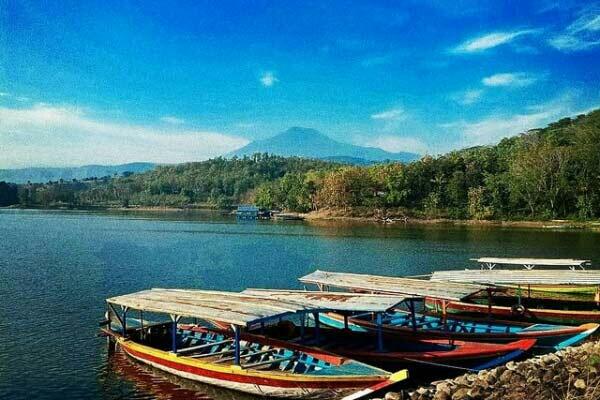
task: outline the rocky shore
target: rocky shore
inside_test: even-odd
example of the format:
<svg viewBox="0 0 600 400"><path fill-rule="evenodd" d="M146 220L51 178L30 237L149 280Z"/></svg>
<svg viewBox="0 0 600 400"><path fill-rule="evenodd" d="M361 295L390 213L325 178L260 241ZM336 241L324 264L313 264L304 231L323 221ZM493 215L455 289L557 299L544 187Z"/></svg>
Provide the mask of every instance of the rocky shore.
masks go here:
<svg viewBox="0 0 600 400"><path fill-rule="evenodd" d="M434 382L430 385L413 390L387 393L383 399L388 400L469 400L473 399L498 400L550 400L554 399L584 400L593 400L600 399L600 341L586 343L578 347L570 347L558 352L538 356L519 362L510 362L494 369L463 375L453 379Z"/></svg>

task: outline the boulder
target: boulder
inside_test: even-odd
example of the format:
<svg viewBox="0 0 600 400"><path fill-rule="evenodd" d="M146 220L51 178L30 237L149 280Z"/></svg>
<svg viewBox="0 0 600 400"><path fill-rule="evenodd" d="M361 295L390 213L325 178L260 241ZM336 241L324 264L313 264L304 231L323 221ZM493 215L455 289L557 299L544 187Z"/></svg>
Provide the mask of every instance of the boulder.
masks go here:
<svg viewBox="0 0 600 400"><path fill-rule="evenodd" d="M574 384L574 387L580 390L584 390L587 386L585 381L582 379L577 379Z"/></svg>

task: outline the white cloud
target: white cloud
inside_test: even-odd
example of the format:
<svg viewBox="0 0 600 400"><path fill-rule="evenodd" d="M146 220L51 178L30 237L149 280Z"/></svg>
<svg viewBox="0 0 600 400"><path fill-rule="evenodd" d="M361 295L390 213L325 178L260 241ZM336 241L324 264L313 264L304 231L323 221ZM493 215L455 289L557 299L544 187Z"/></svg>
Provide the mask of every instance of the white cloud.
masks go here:
<svg viewBox="0 0 600 400"><path fill-rule="evenodd" d="M367 146L376 147L392 152L412 152L421 154L425 154L427 151L427 146L423 141L418 138L413 137L389 135L383 135L374 138L366 142Z"/></svg>
<svg viewBox="0 0 600 400"><path fill-rule="evenodd" d="M9 93L7 92L0 92L0 97L5 97L9 96Z"/></svg>
<svg viewBox="0 0 600 400"><path fill-rule="evenodd" d="M480 100L485 90L479 89L470 89L472 90L467 90L463 92L458 93L452 96L452 99L462 105L472 105Z"/></svg>
<svg viewBox="0 0 600 400"><path fill-rule="evenodd" d="M272 71L268 71L264 73L263 73L260 79L261 84L266 87L272 87L275 83L279 82L279 80Z"/></svg>
<svg viewBox="0 0 600 400"><path fill-rule="evenodd" d="M552 47L564 52L569 52L586 50L600 45L600 10L597 6L583 11L581 15L567 27L563 32L549 39L548 42Z"/></svg>
<svg viewBox="0 0 600 400"><path fill-rule="evenodd" d="M370 115L371 119L377 120L392 121L397 121L401 120L406 119L407 116L403 108L398 107Z"/></svg>
<svg viewBox="0 0 600 400"><path fill-rule="evenodd" d="M170 124L177 125L184 124L185 122L186 121L182 119L177 117L171 116L164 116L160 118L160 121Z"/></svg>
<svg viewBox="0 0 600 400"><path fill-rule="evenodd" d="M439 125L443 128L458 133L461 137L462 143L458 144L462 147L469 146L494 144L506 137L513 136L526 131L530 129L542 127L555 120L567 116L578 115L582 111L574 106L574 102L577 97L577 93L572 91L564 94L548 102L528 107L523 112L510 115L496 114L474 121L468 121L462 120Z"/></svg>
<svg viewBox="0 0 600 400"><path fill-rule="evenodd" d="M453 49L453 52L458 53L475 53L484 51L501 45L509 43L522 36L534 33L537 31L530 29L524 30L505 32L495 32L467 40Z"/></svg>
<svg viewBox="0 0 600 400"><path fill-rule="evenodd" d="M101 120L91 116L81 108L40 104L25 108L12 108L0 107L0 148L4 149L0 162L0 167L21 167L37 165L56 166L79 165L94 163L105 164L112 164L136 161L149 161L161 163L172 163L201 160L220 155L245 145L248 141L243 138L210 131L178 130L142 125L127 124Z"/></svg>
<svg viewBox="0 0 600 400"><path fill-rule="evenodd" d="M482 83L486 86L493 87L497 87L501 86L506 87L522 87L530 85L537 81L539 77L526 73L518 72L516 73L499 73L486 77L482 79Z"/></svg>

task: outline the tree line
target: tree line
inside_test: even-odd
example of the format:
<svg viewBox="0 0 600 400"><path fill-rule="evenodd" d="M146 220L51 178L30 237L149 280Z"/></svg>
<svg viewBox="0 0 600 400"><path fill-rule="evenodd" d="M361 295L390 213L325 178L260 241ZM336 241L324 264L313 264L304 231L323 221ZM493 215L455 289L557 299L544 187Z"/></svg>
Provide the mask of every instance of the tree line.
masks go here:
<svg viewBox="0 0 600 400"><path fill-rule="evenodd" d="M110 205L132 206L203 206L221 208L249 201L265 208L275 208L303 212L324 210L351 216L368 216L378 213L428 218L479 219L539 219L572 218L584 220L600 217L600 109L585 115L562 119L541 129L537 129L503 140L498 145L474 147L435 157L427 156L410 164L386 163L369 166L354 166L294 157L286 158L265 154L229 159L219 158L202 162L160 167L145 173L98 179L17 186L17 200L19 204L48 206L57 203L78 206ZM4 189L0 184L0 200Z"/></svg>

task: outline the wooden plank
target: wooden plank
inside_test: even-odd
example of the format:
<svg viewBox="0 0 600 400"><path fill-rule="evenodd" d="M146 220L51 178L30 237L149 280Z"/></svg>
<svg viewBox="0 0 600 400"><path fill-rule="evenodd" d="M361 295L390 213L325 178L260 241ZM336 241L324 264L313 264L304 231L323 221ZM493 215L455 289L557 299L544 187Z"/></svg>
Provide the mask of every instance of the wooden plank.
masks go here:
<svg viewBox="0 0 600 400"><path fill-rule="evenodd" d="M529 270L470 270L449 271L437 271L432 274L431 282L465 282L492 285L600 285L600 271L588 270Z"/></svg>
<svg viewBox="0 0 600 400"><path fill-rule="evenodd" d="M318 270L299 279L302 283L315 284L322 288L327 287L342 288L347 290L394 295L402 297L410 296L415 297L431 297L458 301L486 289L483 285L451 283L440 283L422 279L383 276L323 271Z"/></svg>
<svg viewBox="0 0 600 400"><path fill-rule="evenodd" d="M305 307L295 304L258 296L231 292L167 289L156 288L107 299L107 303L121 305L134 309L173 315L221 321L226 323L244 326L251 323L270 318L280 317L292 313L304 311Z"/></svg>
<svg viewBox="0 0 600 400"><path fill-rule="evenodd" d="M579 267L583 269L586 266L591 265L591 260L575 259L571 259L567 258L563 259L533 258L513 258L491 257L482 257L480 258L472 258L471 260L491 267L492 268L497 265L518 265L527 268L532 268L538 266L556 266Z"/></svg>
<svg viewBox="0 0 600 400"><path fill-rule="evenodd" d="M243 293L265 296L274 299L299 304L313 311L318 310L322 312L333 311L383 312L393 308L406 299L404 296L400 296L354 293L330 292L309 291L295 290L281 290L259 289L250 288L243 291Z"/></svg>

